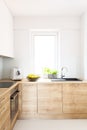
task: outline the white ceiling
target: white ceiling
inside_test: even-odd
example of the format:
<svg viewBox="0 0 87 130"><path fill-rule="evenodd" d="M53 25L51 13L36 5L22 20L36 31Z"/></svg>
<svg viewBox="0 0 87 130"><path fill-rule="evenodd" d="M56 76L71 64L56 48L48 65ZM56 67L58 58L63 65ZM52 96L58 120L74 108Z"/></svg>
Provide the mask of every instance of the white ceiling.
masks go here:
<svg viewBox="0 0 87 130"><path fill-rule="evenodd" d="M33 16L38 15L80 15L86 11L87 9L87 0L6 0L4 1L8 4L7 5L11 11L14 16L25 15L35 15Z"/></svg>

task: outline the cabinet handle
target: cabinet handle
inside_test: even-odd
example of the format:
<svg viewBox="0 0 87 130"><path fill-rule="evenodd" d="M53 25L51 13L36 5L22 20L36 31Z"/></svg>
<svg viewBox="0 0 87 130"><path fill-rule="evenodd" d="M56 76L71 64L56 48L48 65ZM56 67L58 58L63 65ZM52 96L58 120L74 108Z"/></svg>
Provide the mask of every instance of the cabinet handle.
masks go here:
<svg viewBox="0 0 87 130"><path fill-rule="evenodd" d="M19 92L18 90L13 96L12 95L10 100L12 101L16 99L15 98L18 96Z"/></svg>

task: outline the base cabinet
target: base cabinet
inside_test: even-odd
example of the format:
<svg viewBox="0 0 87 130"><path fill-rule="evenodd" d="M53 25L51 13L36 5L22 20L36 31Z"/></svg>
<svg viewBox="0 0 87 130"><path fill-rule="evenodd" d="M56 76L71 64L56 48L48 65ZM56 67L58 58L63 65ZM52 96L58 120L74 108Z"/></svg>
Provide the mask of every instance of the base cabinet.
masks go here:
<svg viewBox="0 0 87 130"><path fill-rule="evenodd" d="M82 83L71 83L69 84L64 84L63 89L63 112L66 113L80 113L78 114L82 113L81 114L87 113L87 84L85 83L80 84Z"/></svg>
<svg viewBox="0 0 87 130"><path fill-rule="evenodd" d="M20 110L20 114L19 118L21 119L32 118L36 118L53 119L65 119L63 118L72 119L87 119L87 83L55 83L57 82L51 83L53 82L47 83L40 83L31 82L27 83L23 83L21 87L21 95L20 102L21 100Z"/></svg>
<svg viewBox="0 0 87 130"><path fill-rule="evenodd" d="M10 94L7 94L1 98L0 99L0 130L10 130Z"/></svg>
<svg viewBox="0 0 87 130"><path fill-rule="evenodd" d="M49 114L47 115L52 114L57 114L62 113L62 84L52 83L54 84L50 83L39 83L38 86L38 114Z"/></svg>
<svg viewBox="0 0 87 130"><path fill-rule="evenodd" d="M22 90L20 91L22 91L21 106L21 113L20 118L29 118L34 117L37 112L37 83L26 83L22 84Z"/></svg>

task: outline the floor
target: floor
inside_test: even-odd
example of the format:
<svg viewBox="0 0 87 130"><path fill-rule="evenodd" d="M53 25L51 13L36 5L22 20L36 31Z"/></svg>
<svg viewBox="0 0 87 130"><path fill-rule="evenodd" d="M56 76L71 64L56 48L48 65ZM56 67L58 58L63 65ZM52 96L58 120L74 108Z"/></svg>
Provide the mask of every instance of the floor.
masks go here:
<svg viewBox="0 0 87 130"><path fill-rule="evenodd" d="M29 120L18 120L13 130L87 130L87 120L86 119L82 120L80 119L76 120L72 119L74 120L36 120L33 119Z"/></svg>

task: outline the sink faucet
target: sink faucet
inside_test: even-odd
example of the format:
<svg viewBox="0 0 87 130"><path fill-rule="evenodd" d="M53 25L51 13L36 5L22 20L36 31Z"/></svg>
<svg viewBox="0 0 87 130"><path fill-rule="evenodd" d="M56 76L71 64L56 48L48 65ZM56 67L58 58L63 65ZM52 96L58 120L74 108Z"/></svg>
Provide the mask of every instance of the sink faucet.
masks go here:
<svg viewBox="0 0 87 130"><path fill-rule="evenodd" d="M68 70L68 68L66 67L62 67L61 70L61 78L64 78L65 76L65 74Z"/></svg>

